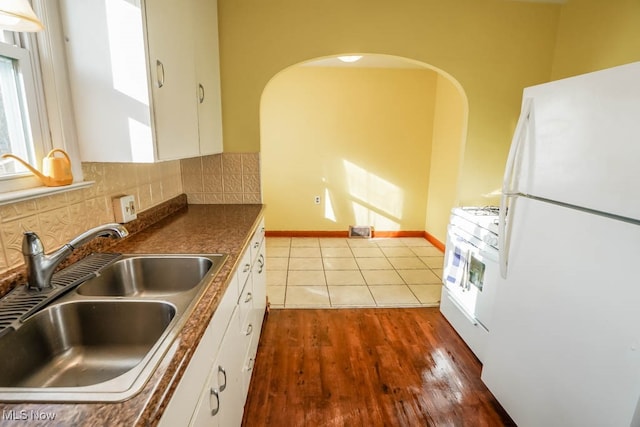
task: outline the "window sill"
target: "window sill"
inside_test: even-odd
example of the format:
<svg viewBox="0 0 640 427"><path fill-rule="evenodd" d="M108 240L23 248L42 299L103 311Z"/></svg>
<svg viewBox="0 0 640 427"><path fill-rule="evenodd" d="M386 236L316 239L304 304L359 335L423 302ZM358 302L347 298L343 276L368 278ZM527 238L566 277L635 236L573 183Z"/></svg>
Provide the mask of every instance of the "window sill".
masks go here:
<svg viewBox="0 0 640 427"><path fill-rule="evenodd" d="M22 190L13 191L0 194L0 205L2 205L24 201L40 197L47 196L90 187L96 182L94 181L85 181L83 182L79 182L64 186L56 187L39 187Z"/></svg>

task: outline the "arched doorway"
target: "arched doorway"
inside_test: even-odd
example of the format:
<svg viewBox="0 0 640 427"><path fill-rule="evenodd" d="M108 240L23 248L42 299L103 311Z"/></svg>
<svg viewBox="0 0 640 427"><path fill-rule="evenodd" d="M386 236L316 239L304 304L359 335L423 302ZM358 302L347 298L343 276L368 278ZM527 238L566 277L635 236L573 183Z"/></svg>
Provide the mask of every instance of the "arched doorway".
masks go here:
<svg viewBox="0 0 640 427"><path fill-rule="evenodd" d="M358 62L341 62L337 56L318 58L289 67L274 76L265 88L261 100L261 167L264 203L268 205L267 219L271 231L345 232L349 225L368 225L380 232L401 233L428 232L444 242L449 211L456 204L457 184L463 150L468 110L466 97L460 85L452 76L427 64L405 58L386 55L363 54Z"/></svg>

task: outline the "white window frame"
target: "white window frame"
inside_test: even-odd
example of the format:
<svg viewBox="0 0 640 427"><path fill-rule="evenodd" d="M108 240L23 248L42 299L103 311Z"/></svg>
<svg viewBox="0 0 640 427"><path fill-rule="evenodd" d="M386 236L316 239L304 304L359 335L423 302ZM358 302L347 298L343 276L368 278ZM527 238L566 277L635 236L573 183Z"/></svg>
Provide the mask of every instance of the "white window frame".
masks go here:
<svg viewBox="0 0 640 427"><path fill-rule="evenodd" d="M18 77L22 84L20 89L25 103L24 110L27 116L24 124L30 129L28 137L29 142L33 144L35 158L40 161L51 146L50 140L45 137L47 123L41 123L41 118L44 118L40 108L36 90L37 82L33 68L32 54L28 49L19 46L6 43L0 43L0 55L13 60L17 63L17 71ZM13 191L19 189L34 187L41 185L29 172L24 172L9 176L0 177L0 192ZM27 38L15 33L15 39L22 41L22 46ZM26 152L12 152L28 161L25 156ZM15 99L16 103L21 103L22 100ZM32 165L38 169L38 165Z"/></svg>
<svg viewBox="0 0 640 427"><path fill-rule="evenodd" d="M28 106L37 158L35 167L39 169L44 155L52 148L61 148L69 154L72 164L72 171L74 178L74 184L62 187L44 187L36 178L29 176L10 179L3 179L0 183L0 204L21 200L57 192L71 190L90 185L93 182L83 182L83 178L76 133L70 87L68 79L63 32L58 0L32 0L34 10L43 23L46 30L36 33L16 33L29 56L29 64L20 71L31 69L33 80L33 93L28 100ZM30 185L31 189L24 189Z"/></svg>

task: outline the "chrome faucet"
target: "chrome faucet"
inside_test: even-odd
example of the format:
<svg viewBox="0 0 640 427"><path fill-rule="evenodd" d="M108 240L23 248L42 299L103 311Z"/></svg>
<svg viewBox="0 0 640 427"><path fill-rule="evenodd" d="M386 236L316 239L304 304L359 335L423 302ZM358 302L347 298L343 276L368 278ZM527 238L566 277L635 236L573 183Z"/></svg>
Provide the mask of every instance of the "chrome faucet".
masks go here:
<svg viewBox="0 0 640 427"><path fill-rule="evenodd" d="M116 238L124 238L129 234L126 228L120 224L116 223L110 223L95 227L79 235L50 255L45 255L43 245L37 234L29 231L24 233L22 245L22 251L27 269L27 285L29 289L41 291L52 287L51 280L55 268L65 259L78 247L99 236L110 236Z"/></svg>

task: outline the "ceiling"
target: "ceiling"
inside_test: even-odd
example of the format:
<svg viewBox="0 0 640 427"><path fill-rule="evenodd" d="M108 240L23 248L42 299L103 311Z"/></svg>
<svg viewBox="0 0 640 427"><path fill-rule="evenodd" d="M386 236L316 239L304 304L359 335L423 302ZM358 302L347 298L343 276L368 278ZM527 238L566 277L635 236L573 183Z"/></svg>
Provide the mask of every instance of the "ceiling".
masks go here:
<svg viewBox="0 0 640 427"><path fill-rule="evenodd" d="M388 55L374 54L362 54L362 58L356 62L346 63L339 60L338 57L329 57L310 61L300 64L300 66L309 67L338 67L361 68L392 68L415 69L422 69L426 68L424 65L404 58Z"/></svg>

